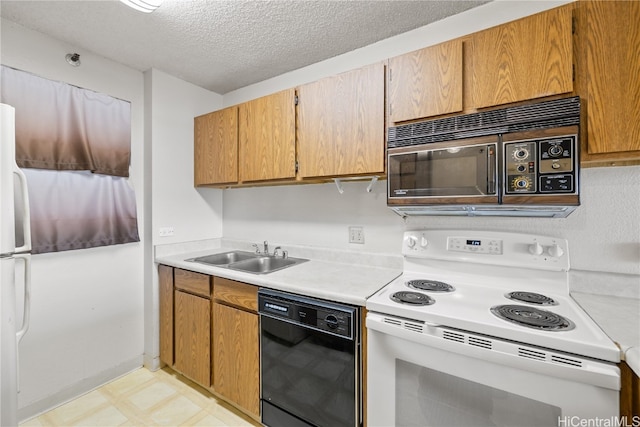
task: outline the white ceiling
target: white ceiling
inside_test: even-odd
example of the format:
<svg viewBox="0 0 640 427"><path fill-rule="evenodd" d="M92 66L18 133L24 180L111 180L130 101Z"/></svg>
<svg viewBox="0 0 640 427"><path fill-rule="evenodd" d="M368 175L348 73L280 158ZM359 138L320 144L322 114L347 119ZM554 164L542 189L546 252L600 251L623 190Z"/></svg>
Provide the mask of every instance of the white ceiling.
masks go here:
<svg viewBox="0 0 640 427"><path fill-rule="evenodd" d="M89 51L141 71L154 68L220 94L300 68L425 25L482 4L488 1L380 0L364 1L352 0L165 0L161 7L150 15L138 12L115 0L100 1L82 0L57 1L1 0L0 16L23 26L51 36L78 48L78 53Z"/></svg>

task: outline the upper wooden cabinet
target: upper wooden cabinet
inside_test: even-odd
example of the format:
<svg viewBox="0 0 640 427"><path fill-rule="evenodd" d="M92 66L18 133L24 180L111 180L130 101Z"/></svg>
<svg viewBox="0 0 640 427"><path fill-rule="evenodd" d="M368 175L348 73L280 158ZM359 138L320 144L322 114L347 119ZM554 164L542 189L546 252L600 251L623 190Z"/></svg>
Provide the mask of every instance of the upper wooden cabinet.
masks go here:
<svg viewBox="0 0 640 427"><path fill-rule="evenodd" d="M295 142L295 89L289 89L241 104L239 108L239 180L244 182L287 179L294 178L296 173L295 166L296 157Z"/></svg>
<svg viewBox="0 0 640 427"><path fill-rule="evenodd" d="M580 1L576 15L577 23L576 39L578 62L578 92L586 105L586 120L582 127L583 143L581 156L583 163L591 163L595 165L640 160L640 1Z"/></svg>
<svg viewBox="0 0 640 427"><path fill-rule="evenodd" d="M384 63L377 63L372 65L307 84L298 88L298 129L299 177L304 178L351 176L384 173Z"/></svg>
<svg viewBox="0 0 640 427"><path fill-rule="evenodd" d="M463 43L461 39L454 40L399 56L390 59L388 67L388 116L390 124L400 122L462 111L463 107L462 89L463 85Z"/></svg>
<svg viewBox="0 0 640 427"><path fill-rule="evenodd" d="M238 107L235 106L194 118L194 182L196 186L237 183L238 179Z"/></svg>
<svg viewBox="0 0 640 427"><path fill-rule="evenodd" d="M470 35L465 41L464 57L465 71L465 109L476 109L572 92L573 88L573 54L572 17L573 5L567 5L501 25Z"/></svg>

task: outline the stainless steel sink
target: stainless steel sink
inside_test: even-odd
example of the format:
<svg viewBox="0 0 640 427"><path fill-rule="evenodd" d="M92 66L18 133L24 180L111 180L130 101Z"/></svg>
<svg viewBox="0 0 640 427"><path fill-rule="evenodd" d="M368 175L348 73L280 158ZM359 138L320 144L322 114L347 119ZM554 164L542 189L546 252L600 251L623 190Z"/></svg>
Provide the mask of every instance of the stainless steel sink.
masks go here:
<svg viewBox="0 0 640 427"><path fill-rule="evenodd" d="M225 268L257 274L266 274L308 261L307 259L286 257L267 256L250 252L242 251L230 251L228 252L187 259L186 261L195 262L213 266Z"/></svg>
<svg viewBox="0 0 640 427"><path fill-rule="evenodd" d="M220 267L241 261L251 259L257 257L258 255L250 252L240 251L231 251L229 252L209 255L190 259L185 261L189 261L216 266Z"/></svg>
<svg viewBox="0 0 640 427"><path fill-rule="evenodd" d="M285 258L270 256L260 256L255 258L242 261L231 264L228 266L230 269L258 274L264 274L272 272L307 261L306 259L294 258Z"/></svg>

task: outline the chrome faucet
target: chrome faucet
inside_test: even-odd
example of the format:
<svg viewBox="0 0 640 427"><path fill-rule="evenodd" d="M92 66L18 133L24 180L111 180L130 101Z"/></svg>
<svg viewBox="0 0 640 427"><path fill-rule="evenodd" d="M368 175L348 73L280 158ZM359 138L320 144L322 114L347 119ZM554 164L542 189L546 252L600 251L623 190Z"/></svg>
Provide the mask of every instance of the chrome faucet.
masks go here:
<svg viewBox="0 0 640 427"><path fill-rule="evenodd" d="M267 255L268 257L269 253L268 243L269 242L265 241L263 243L263 251L261 252L259 247L258 244L252 244L252 247L255 248L255 253L258 254Z"/></svg>
<svg viewBox="0 0 640 427"><path fill-rule="evenodd" d="M282 249L280 246L278 246L274 249L273 256L276 257L278 256L278 251L280 250L282 250L282 257L284 259L288 258L288 252L287 250L283 250Z"/></svg>
<svg viewBox="0 0 640 427"><path fill-rule="evenodd" d="M288 251L284 250L283 251L281 246L276 246L274 250L272 255L270 253L269 255L269 250L268 241L264 241L263 244L263 248L262 252L258 244L252 244L252 247L255 248L255 253L259 255L271 256L275 256L274 257L278 256L278 251L282 251L282 258L288 258Z"/></svg>

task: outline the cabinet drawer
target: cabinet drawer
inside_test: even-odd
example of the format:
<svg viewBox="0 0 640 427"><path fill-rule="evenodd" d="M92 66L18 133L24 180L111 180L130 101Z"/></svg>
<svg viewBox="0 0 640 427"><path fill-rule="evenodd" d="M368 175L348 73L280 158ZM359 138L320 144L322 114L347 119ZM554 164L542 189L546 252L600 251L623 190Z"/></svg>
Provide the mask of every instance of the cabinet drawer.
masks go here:
<svg viewBox="0 0 640 427"><path fill-rule="evenodd" d="M218 277L214 277L214 289L213 296L215 300L222 302L241 308L251 311L257 312L257 295L258 287L240 282Z"/></svg>
<svg viewBox="0 0 640 427"><path fill-rule="evenodd" d="M179 269L175 269L175 276L174 280L176 289L180 289L188 292L194 294L210 299L211 295L211 283L210 276L203 274Z"/></svg>

